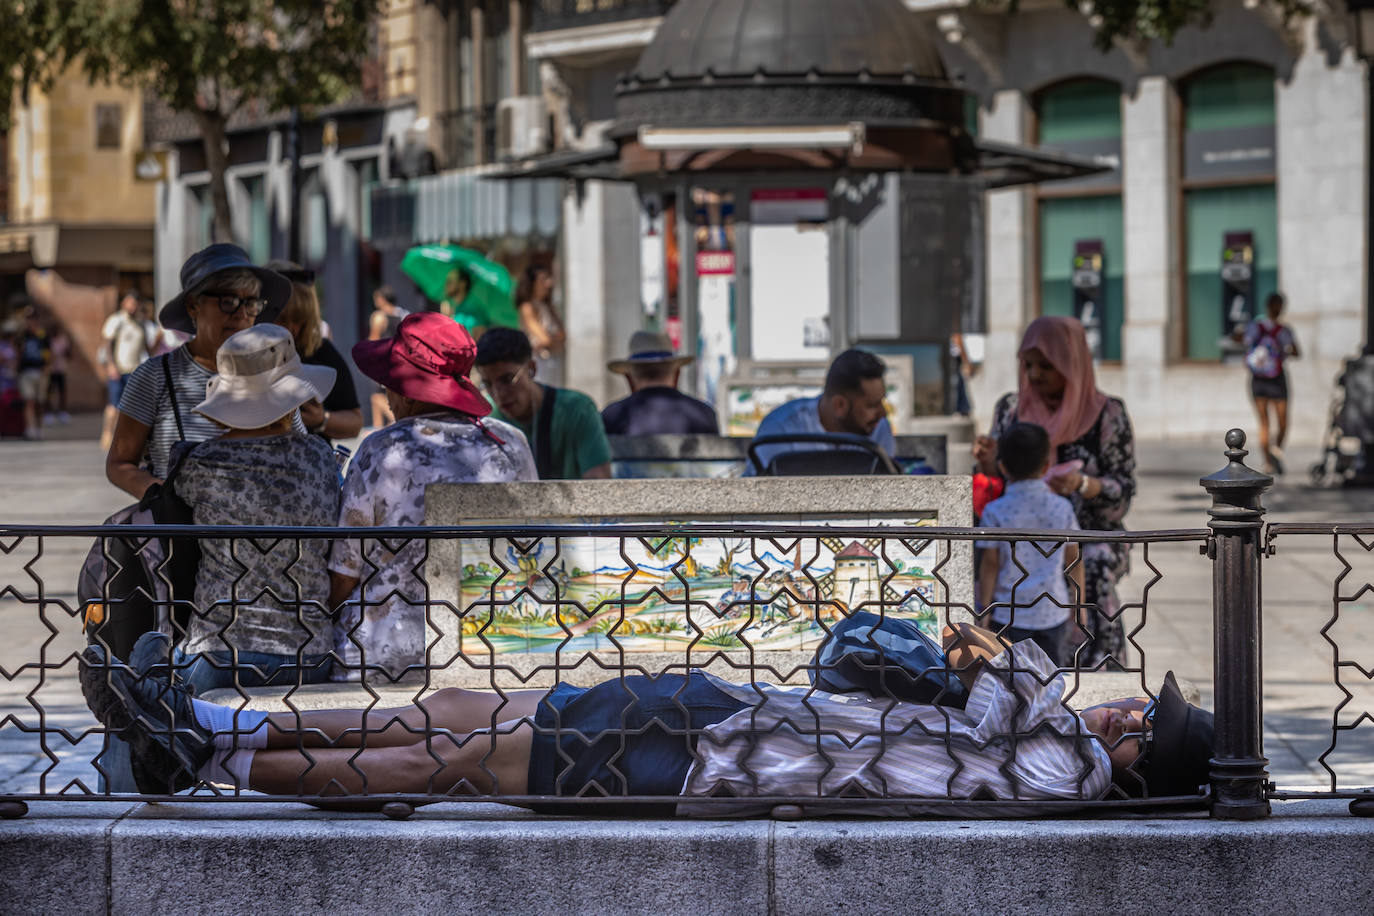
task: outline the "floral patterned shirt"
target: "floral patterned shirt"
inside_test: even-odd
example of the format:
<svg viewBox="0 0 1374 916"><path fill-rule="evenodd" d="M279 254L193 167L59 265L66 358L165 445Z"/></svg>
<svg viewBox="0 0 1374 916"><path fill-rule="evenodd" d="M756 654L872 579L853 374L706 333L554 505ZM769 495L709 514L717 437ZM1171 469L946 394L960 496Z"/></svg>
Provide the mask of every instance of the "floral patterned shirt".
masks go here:
<svg viewBox="0 0 1374 916"><path fill-rule="evenodd" d="M537 480L535 465L524 435L508 424L488 418L479 425L453 414L433 414L403 419L365 438L354 455L345 478L339 524L343 527L401 527L425 525L425 487L435 483L494 483ZM366 551L358 539L339 539L334 545L329 566L333 572L364 580L340 610L335 645L338 660L333 673L334 680L359 680L360 666L380 666L396 677L408 666L424 664L427 585L422 580L426 541L393 542L366 541Z"/></svg>
<svg viewBox="0 0 1374 916"><path fill-rule="evenodd" d="M333 627L327 607L329 584L325 563L329 548L327 539L237 540L203 539L195 593L196 612L190 622L183 650L189 654L233 649L283 655L323 655L333 647ZM331 527L337 523L339 501L338 466L333 451L318 437L294 433L256 438L214 439L195 445L175 478L175 490L190 506L197 525L230 525Z"/></svg>

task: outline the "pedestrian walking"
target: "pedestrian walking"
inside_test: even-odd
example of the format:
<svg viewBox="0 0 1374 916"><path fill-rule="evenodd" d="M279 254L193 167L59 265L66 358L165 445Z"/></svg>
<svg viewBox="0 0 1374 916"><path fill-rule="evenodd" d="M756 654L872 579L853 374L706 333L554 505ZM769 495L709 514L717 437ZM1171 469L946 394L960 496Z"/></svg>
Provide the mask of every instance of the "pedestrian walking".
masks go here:
<svg viewBox="0 0 1374 916"><path fill-rule="evenodd" d="M1036 423L1048 432L1057 464L1049 469L1047 483L1053 491L1071 500L1081 530L1124 530L1123 521L1136 490L1132 426L1123 401L1102 393L1097 387L1091 354L1083 326L1076 318L1046 315L1029 324L1019 347L1019 390L1004 395L997 403L990 433L975 440L973 455L979 471L989 477L999 477L997 439L1016 422ZM1085 600L1095 610L1083 622L1090 635L1078 662L1086 668L1110 656L1120 664L1125 642L1116 585L1129 570L1129 545L1118 543L1090 543L1082 546Z"/></svg>
<svg viewBox="0 0 1374 916"><path fill-rule="evenodd" d="M1283 448L1287 437L1289 392L1285 361L1300 357L1293 329L1279 320L1285 305L1285 297L1276 291L1267 297L1265 315L1251 322L1245 331L1243 340L1246 354L1246 364L1250 374L1250 389L1259 422L1259 442L1266 473L1281 474L1285 471ZM1275 428L1272 437L1270 421L1272 413Z"/></svg>
<svg viewBox="0 0 1374 916"><path fill-rule="evenodd" d="M18 370L19 374L19 392L23 402L25 438L35 440L42 438L42 424L48 374L51 360L50 340L35 306L29 305L23 313L24 325L19 340Z"/></svg>
<svg viewBox="0 0 1374 916"><path fill-rule="evenodd" d="M143 316L143 299L136 289L128 289L122 294L114 312L107 318L102 328L102 342L96 359L106 379L107 403L104 413L101 440L102 449L108 449L113 436L118 413L118 407L129 378L138 367L149 358L157 344L158 333L155 324L150 328L149 323Z"/></svg>

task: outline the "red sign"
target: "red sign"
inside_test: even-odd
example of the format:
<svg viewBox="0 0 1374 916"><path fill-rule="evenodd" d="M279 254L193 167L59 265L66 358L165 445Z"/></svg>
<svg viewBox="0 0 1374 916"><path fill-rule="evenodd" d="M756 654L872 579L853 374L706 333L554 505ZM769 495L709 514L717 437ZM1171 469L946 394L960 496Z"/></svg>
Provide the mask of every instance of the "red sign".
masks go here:
<svg viewBox="0 0 1374 916"><path fill-rule="evenodd" d="M696 271L698 276L715 275L733 275L735 271L735 255L731 252L725 252L713 251L711 252L699 252L696 256Z"/></svg>

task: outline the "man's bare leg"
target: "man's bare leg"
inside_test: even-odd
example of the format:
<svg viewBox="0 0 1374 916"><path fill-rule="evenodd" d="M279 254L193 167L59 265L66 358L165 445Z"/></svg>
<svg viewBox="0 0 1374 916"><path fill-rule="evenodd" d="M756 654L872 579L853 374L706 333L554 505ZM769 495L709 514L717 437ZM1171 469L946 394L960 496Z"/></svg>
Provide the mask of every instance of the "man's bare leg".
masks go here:
<svg viewBox="0 0 1374 916"><path fill-rule="evenodd" d="M440 733L463 735L524 718L533 718L538 704L549 691L543 690L506 691L504 696L491 691L478 691L459 688L444 688L424 698L417 704L394 708L303 711L271 714L268 719L267 746L268 750L304 747L357 748L365 742L368 748L402 747L422 741L425 734Z"/></svg>
<svg viewBox="0 0 1374 916"><path fill-rule="evenodd" d="M360 749L331 748L308 751L290 749L257 751L252 762L248 788L277 795L444 794L487 794L520 795L527 793L533 727L525 721L497 730L461 736L441 735L404 745Z"/></svg>
<svg viewBox="0 0 1374 916"><path fill-rule="evenodd" d="M1259 427L1259 445L1264 467L1267 472L1272 467L1269 456L1270 450L1270 415L1269 410L1270 398L1256 397L1254 401L1258 417Z"/></svg>

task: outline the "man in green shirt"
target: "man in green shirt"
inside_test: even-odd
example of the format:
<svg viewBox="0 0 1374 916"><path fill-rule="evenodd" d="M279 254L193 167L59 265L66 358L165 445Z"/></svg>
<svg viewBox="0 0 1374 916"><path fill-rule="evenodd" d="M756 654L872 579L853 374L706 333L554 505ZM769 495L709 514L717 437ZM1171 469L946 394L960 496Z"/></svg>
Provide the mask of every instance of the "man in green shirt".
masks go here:
<svg viewBox="0 0 1374 916"><path fill-rule="evenodd" d="M495 404L494 417L514 425L525 433L541 479L581 479L610 478L611 455L600 414L594 402L583 393L539 384L535 378L537 367L528 337L521 331L509 328L493 328L485 333L478 342L475 364L484 388Z"/></svg>

